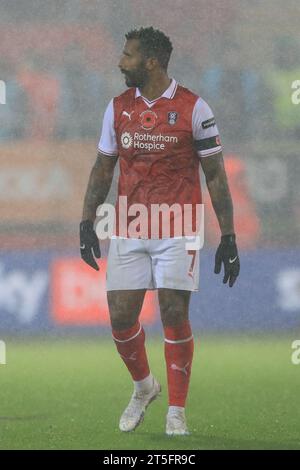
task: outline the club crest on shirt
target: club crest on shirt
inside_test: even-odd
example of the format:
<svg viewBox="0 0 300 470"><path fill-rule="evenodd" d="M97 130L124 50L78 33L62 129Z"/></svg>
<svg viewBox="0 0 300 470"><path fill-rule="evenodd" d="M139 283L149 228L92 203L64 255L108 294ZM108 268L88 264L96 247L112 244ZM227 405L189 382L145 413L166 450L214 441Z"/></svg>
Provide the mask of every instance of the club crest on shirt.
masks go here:
<svg viewBox="0 0 300 470"><path fill-rule="evenodd" d="M150 130L154 128L156 124L157 120L157 116L156 113L150 110L146 110L140 114L140 121L143 129L148 130Z"/></svg>
<svg viewBox="0 0 300 470"><path fill-rule="evenodd" d="M172 112L168 112L168 122L170 125L174 125L176 122L178 117L178 113L174 111L170 111Z"/></svg>

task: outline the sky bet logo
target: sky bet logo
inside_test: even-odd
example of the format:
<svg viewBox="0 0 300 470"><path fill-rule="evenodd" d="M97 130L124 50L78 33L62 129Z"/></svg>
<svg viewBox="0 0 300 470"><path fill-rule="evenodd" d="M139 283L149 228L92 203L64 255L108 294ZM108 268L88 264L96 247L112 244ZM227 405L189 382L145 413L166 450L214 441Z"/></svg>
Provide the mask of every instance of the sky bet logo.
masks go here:
<svg viewBox="0 0 300 470"><path fill-rule="evenodd" d="M135 132L133 136L128 132L123 132L121 136L121 144L124 149L128 149L132 147L132 145L134 149L139 149L151 151L154 150L164 150L166 146L165 147L165 143L178 143L178 137L174 136L162 135L163 134L154 135L146 133L142 134L137 132Z"/></svg>
<svg viewBox="0 0 300 470"><path fill-rule="evenodd" d="M6 104L6 86L4 81L0 80L0 104Z"/></svg>

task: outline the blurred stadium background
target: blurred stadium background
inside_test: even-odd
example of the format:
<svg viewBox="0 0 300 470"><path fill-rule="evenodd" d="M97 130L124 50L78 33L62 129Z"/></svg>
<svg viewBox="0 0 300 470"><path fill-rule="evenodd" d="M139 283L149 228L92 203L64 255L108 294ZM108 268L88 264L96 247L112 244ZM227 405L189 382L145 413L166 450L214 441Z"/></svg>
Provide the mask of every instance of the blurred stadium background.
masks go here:
<svg viewBox="0 0 300 470"><path fill-rule="evenodd" d="M220 344L219 357L225 354L230 344L242 344L245 337L257 338L263 334L273 338L267 353L272 357L272 347L280 336L285 339L286 368L290 367L291 342L300 335L300 150L300 105L291 104L292 82L300 79L299 1L295 0L213 0L151 0L74 0L41 2L37 0L3 0L0 4L0 79L6 84L6 104L0 104L0 338L7 343L7 357L20 358L19 340L26 338L23 351L38 338L78 338L79 352L84 339L110 333L105 292L105 256L108 246L102 242L101 270L99 274L84 265L79 257L78 230L84 195L90 170L95 158L104 109L109 100L125 88L117 66L126 31L141 25L153 25L170 35L174 48L168 74L206 99L215 113L223 144L227 170L234 202L236 230L241 254L242 271L236 285L232 290L222 285L221 278L213 274L214 251L219 238L217 223L205 190L206 214L206 241L201 256L201 285L199 293L194 294L191 303L191 320L196 336L227 334L228 341ZM148 293L143 308L142 318L149 336L162 334L155 293ZM289 375L293 388L299 380L299 369ZM116 193L116 180L108 198L112 203ZM229 362L234 370L234 353ZM263 360L256 353L255 361ZM0 368L3 375L8 366Z"/></svg>

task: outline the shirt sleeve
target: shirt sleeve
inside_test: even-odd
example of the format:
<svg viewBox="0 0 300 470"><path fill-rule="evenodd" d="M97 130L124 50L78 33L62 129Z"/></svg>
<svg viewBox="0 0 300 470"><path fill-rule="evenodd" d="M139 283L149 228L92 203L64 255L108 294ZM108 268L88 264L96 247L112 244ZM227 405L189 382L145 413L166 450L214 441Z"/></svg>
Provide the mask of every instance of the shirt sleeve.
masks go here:
<svg viewBox="0 0 300 470"><path fill-rule="evenodd" d="M222 149L219 133L212 110L209 106L203 99L199 97L195 104L193 112L192 119L193 137L196 149L198 153L199 157L207 157L219 153Z"/></svg>
<svg viewBox="0 0 300 470"><path fill-rule="evenodd" d="M108 156L118 156L118 149L116 135L114 125L114 113L113 98L109 103L104 114L103 122L101 135L98 146L98 150L102 153Z"/></svg>

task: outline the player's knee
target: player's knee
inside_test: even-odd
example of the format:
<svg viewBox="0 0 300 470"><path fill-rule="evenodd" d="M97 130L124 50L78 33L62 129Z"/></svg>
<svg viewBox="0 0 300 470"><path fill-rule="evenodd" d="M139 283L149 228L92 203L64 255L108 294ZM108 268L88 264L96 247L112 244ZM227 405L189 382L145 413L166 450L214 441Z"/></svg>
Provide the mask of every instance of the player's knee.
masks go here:
<svg viewBox="0 0 300 470"><path fill-rule="evenodd" d="M114 291L107 291L107 297L111 324L113 329L120 330L128 329L135 325L140 313L140 308L138 307L133 308L132 303L132 294L131 296L127 293L121 293ZM136 303L139 305L139 302Z"/></svg>
<svg viewBox="0 0 300 470"><path fill-rule="evenodd" d="M188 319L188 312L185 308L172 305L165 305L161 310L161 319L164 326L171 326L178 325L182 323L186 320Z"/></svg>
<svg viewBox="0 0 300 470"><path fill-rule="evenodd" d="M136 319L120 317L121 316L111 317L113 316L110 317L111 325L112 329L119 331L125 330L130 328L133 327L136 322Z"/></svg>
<svg viewBox="0 0 300 470"><path fill-rule="evenodd" d="M109 310L111 325L113 329L118 330L122 330L130 328L136 323L136 317L130 312L124 310L124 308L118 308L111 306Z"/></svg>

